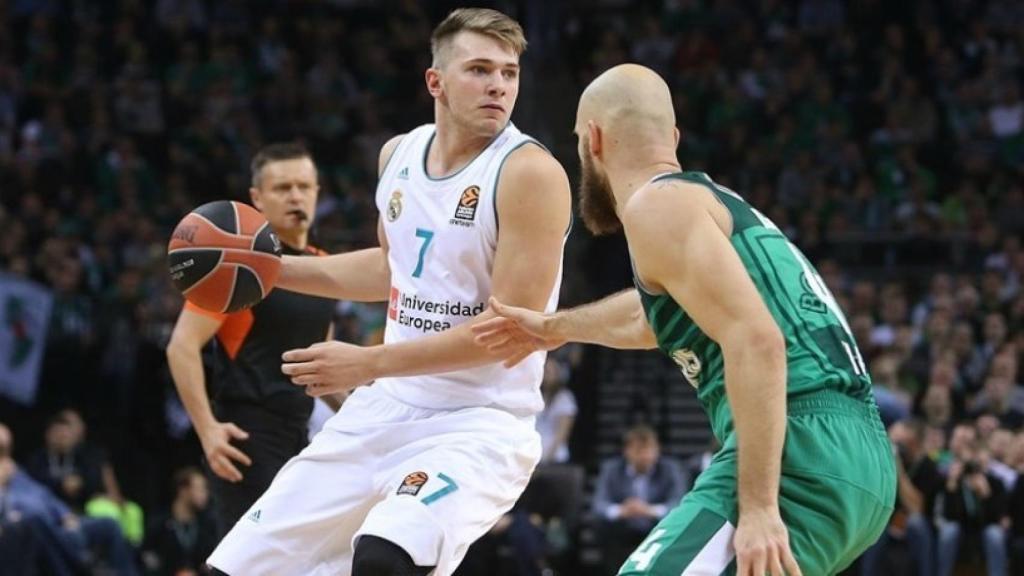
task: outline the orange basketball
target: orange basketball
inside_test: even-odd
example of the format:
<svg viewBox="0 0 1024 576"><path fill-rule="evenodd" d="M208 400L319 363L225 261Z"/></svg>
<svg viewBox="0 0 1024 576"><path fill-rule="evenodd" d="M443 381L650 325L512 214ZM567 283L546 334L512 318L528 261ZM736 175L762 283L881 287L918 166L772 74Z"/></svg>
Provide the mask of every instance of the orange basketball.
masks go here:
<svg viewBox="0 0 1024 576"><path fill-rule="evenodd" d="M204 204L192 211L179 222L172 235L168 247L168 265L173 283L188 300L205 309L218 312L233 312L251 307L267 296L276 282L280 269L281 244L263 215L249 205L227 200Z"/></svg>

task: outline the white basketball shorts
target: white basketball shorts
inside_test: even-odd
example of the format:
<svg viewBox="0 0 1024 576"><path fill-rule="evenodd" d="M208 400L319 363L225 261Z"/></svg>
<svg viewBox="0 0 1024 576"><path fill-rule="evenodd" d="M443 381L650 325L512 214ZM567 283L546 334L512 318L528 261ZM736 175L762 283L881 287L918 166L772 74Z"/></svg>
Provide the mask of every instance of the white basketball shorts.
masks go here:
<svg viewBox="0 0 1024 576"><path fill-rule="evenodd" d="M451 411L430 410L410 406L371 386L357 390L314 438L311 444L282 468L270 486L218 545L207 563L232 576L334 576L350 574L353 548L360 535L375 535L403 547L417 565L436 566L433 576L449 576L462 560L470 544L487 532L521 495L541 454L539 435L535 431L532 417L521 418L495 408L475 407Z"/></svg>

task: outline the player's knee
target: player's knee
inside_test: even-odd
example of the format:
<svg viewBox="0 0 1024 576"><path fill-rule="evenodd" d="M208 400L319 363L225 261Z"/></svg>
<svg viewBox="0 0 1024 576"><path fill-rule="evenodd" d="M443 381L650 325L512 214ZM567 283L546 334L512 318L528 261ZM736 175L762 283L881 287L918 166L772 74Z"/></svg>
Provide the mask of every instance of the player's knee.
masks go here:
<svg viewBox="0 0 1024 576"><path fill-rule="evenodd" d="M352 576L427 576L434 566L423 567L415 565L410 555L399 546L385 539L369 535L360 536L354 551L352 567Z"/></svg>

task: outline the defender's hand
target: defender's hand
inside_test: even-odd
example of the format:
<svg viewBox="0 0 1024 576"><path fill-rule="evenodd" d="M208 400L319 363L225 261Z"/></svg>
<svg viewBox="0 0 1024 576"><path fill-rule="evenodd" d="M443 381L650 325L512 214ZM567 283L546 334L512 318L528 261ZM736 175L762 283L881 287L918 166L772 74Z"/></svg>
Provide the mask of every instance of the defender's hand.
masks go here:
<svg viewBox="0 0 1024 576"><path fill-rule="evenodd" d="M350 390L376 378L372 367L373 359L369 348L352 345L337 341L317 343L307 348L287 351L283 356L282 372L290 377L293 384L305 386L307 395L316 397Z"/></svg>
<svg viewBox="0 0 1024 576"><path fill-rule="evenodd" d="M524 308L508 306L491 297L489 301L491 310L499 316L472 326L476 342L492 352L505 358L504 366L511 368L534 352L552 350L565 344L567 340L556 332L551 315Z"/></svg>
<svg viewBox="0 0 1024 576"><path fill-rule="evenodd" d="M763 576L768 573L774 576L802 576L800 569L792 554L789 543L788 532L777 509L745 511L741 512L733 541L737 560L737 576Z"/></svg>

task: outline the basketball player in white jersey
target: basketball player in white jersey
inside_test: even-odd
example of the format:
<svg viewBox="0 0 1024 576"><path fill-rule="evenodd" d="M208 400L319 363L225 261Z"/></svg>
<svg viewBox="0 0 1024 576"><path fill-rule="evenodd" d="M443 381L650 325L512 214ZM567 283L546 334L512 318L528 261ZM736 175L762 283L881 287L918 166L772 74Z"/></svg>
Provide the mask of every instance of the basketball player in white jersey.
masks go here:
<svg viewBox="0 0 1024 576"><path fill-rule="evenodd" d="M499 11L461 8L448 16L432 33L433 65L426 73L426 87L435 100L435 121L389 141L381 150L376 196L380 247L317 259L285 257L278 287L332 298L389 302L384 345L365 348L333 342L286 353L282 370L314 396L345 390L374 379L374 385L357 389L306 450L286 464L265 493L227 535L208 561L217 571L233 575L278 574L380 576L451 575L471 543L486 532L519 498L541 454L532 418L543 407L539 389L545 359L538 353L512 370L501 367L498 357L476 343L470 326L493 317L486 304L490 295L535 310L555 310L571 201L566 172L546 150L509 123L519 84L519 57L526 45L520 25Z"/></svg>

